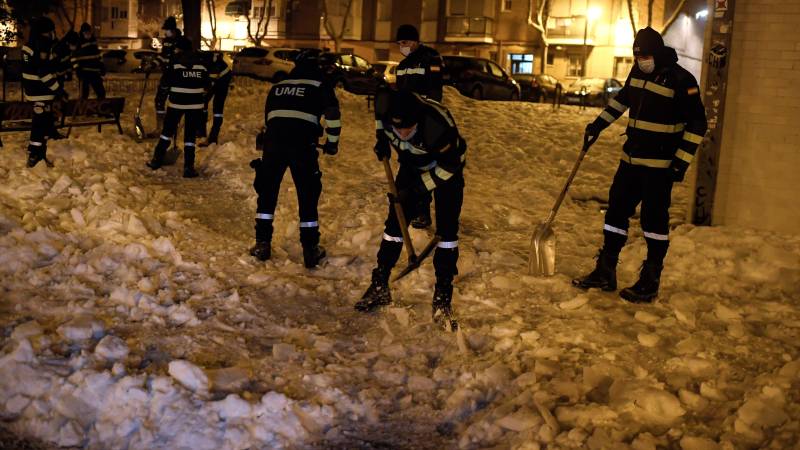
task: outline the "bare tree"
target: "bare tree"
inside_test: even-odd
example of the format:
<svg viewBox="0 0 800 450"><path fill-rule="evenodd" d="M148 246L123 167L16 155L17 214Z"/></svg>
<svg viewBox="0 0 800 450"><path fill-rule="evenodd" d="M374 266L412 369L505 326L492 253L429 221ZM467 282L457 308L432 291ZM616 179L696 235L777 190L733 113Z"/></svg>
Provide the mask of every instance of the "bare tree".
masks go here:
<svg viewBox="0 0 800 450"><path fill-rule="evenodd" d="M653 9L654 0L648 0L648 7L647 5L648 11L647 22L647 26L650 27L652 23Z"/></svg>
<svg viewBox="0 0 800 450"><path fill-rule="evenodd" d="M633 5L633 0L627 0L627 3L629 12L629 16L632 29L632 32L634 36L635 37L637 30L634 16Z"/></svg>
<svg viewBox="0 0 800 450"><path fill-rule="evenodd" d="M335 51L339 52L344 35L346 31L349 18L353 3L353 0L332 0L341 4L341 1L346 1L346 6L344 14L342 18L341 26L337 33L328 11L328 0L322 0L322 14L323 24L326 32L334 42Z"/></svg>
<svg viewBox="0 0 800 450"><path fill-rule="evenodd" d="M667 32L667 31L676 20L680 14L686 4L686 0L681 0L671 15L664 24L660 32L663 34Z"/></svg>
<svg viewBox="0 0 800 450"><path fill-rule="evenodd" d="M56 17L62 25L69 25L62 28L67 28L70 30L74 30L75 26L75 22L77 17L77 10L78 8L77 3L73 2L72 7L72 13L69 12L64 0L57 2L55 9Z"/></svg>
<svg viewBox="0 0 800 450"><path fill-rule="evenodd" d="M534 7L535 0L529 0L528 5L528 12L527 23L535 29L539 31L543 45L543 50L541 66L541 72L545 74L546 68L546 64L549 45L546 26L549 13L549 0L538 0L538 6Z"/></svg>
<svg viewBox="0 0 800 450"><path fill-rule="evenodd" d="M216 7L215 0L205 0L205 2L209 18L210 27L211 31L211 39L203 37L201 38L210 50L216 49L217 39L216 31L217 31Z"/></svg>
<svg viewBox="0 0 800 450"><path fill-rule="evenodd" d="M257 15L258 16L252 19L257 19L255 33L252 32L250 10L248 9L245 15L247 22L247 27L248 39L257 47L261 47L262 41L266 38L269 25L271 18L273 8L274 0L262 0L262 5Z"/></svg>

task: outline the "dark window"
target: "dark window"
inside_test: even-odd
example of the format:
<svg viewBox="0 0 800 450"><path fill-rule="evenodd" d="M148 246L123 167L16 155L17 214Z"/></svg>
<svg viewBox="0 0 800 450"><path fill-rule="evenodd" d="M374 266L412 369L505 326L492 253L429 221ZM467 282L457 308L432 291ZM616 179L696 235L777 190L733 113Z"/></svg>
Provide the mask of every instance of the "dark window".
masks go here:
<svg viewBox="0 0 800 450"><path fill-rule="evenodd" d="M377 61L384 60L388 60L389 58L389 49L375 49L375 60Z"/></svg>
<svg viewBox="0 0 800 450"><path fill-rule="evenodd" d="M340 58L341 64L347 66L353 67L356 64L354 64L352 55L341 55Z"/></svg>
<svg viewBox="0 0 800 450"><path fill-rule="evenodd" d="M367 69L371 66L370 65L367 61L360 57L354 55L353 58L356 66L362 69Z"/></svg>
<svg viewBox="0 0 800 450"><path fill-rule="evenodd" d="M259 48L246 48L241 50L237 56L248 57L262 57L267 56L268 52L267 50Z"/></svg>
<svg viewBox="0 0 800 450"><path fill-rule="evenodd" d="M547 60L546 64L549 65L554 65L554 60L555 56L553 52L551 50L547 55Z"/></svg>
<svg viewBox="0 0 800 450"><path fill-rule="evenodd" d="M504 74L501 68L495 64L493 63L488 63L489 68L492 75L497 78L504 78Z"/></svg>

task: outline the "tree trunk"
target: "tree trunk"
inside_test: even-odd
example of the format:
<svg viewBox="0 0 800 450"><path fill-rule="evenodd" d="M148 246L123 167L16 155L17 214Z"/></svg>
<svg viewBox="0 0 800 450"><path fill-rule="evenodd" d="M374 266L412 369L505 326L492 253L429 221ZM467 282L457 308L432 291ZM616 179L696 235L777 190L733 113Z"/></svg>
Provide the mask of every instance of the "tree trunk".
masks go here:
<svg viewBox="0 0 800 450"><path fill-rule="evenodd" d="M337 33L331 21L328 13L327 2L329 0L322 0L322 7L323 25L328 35L334 42L335 52L339 52L341 48L341 43L346 31L349 17L353 4L353 0L347 0L347 4L340 29ZM341 0L333 0L337 2Z"/></svg>
<svg viewBox="0 0 800 450"><path fill-rule="evenodd" d="M686 0L681 0L672 14L665 23L662 28L660 32L662 35L666 33L671 25L675 22L686 3Z"/></svg>
<svg viewBox="0 0 800 450"><path fill-rule="evenodd" d="M637 30L634 17L633 6L633 1L631 0L627 0L627 6L628 4L630 22L632 27L632 31L635 39L635 37Z"/></svg>
<svg viewBox="0 0 800 450"><path fill-rule="evenodd" d="M201 37L201 2L194 0L181 0L183 17L184 35L188 37L191 40L193 49L197 51L200 47Z"/></svg>
<svg viewBox="0 0 800 450"><path fill-rule="evenodd" d="M647 27L651 26L652 22L653 8L654 0L648 0L648 10Z"/></svg>
<svg viewBox="0 0 800 450"><path fill-rule="evenodd" d="M211 38L208 42L208 47L213 50L216 49L217 39L216 33L217 25L215 13L215 0L206 0L206 5L209 17L210 26L211 32Z"/></svg>

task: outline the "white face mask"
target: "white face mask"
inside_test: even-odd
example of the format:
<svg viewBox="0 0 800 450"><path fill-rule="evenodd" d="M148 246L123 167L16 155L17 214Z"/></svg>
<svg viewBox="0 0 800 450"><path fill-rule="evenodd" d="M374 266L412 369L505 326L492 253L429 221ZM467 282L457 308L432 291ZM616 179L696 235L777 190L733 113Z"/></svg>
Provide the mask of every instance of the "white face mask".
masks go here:
<svg viewBox="0 0 800 450"><path fill-rule="evenodd" d="M408 56L411 52L411 47L405 47L401 46L400 49L401 54L404 56Z"/></svg>
<svg viewBox="0 0 800 450"><path fill-rule="evenodd" d="M168 38L172 38L174 33L173 32L172 30L165 30L165 36Z"/></svg>
<svg viewBox="0 0 800 450"><path fill-rule="evenodd" d="M637 64L638 66L644 73L649 74L653 72L655 68L655 60L651 58L649 59L645 59L637 60Z"/></svg>

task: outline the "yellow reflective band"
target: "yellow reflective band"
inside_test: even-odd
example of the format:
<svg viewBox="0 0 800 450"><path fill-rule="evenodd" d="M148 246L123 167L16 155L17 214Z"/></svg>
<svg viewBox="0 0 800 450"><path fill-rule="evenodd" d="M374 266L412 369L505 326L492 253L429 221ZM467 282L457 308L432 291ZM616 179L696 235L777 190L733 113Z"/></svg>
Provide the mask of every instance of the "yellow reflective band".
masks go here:
<svg viewBox="0 0 800 450"><path fill-rule="evenodd" d="M168 100L167 105L169 108L185 110L192 110L197 109L202 110L204 106L203 104L191 104L189 105L175 104L169 101Z"/></svg>
<svg viewBox="0 0 800 450"><path fill-rule="evenodd" d="M334 128L341 127L341 120L337 119L329 120L326 119L326 126L330 128Z"/></svg>
<svg viewBox="0 0 800 450"><path fill-rule="evenodd" d="M48 74L43 77L41 77L41 81L44 82L46 82L54 78L52 74Z"/></svg>
<svg viewBox="0 0 800 450"><path fill-rule="evenodd" d="M439 166L436 166L434 170L435 175L441 179L446 181L454 175L450 172L444 169Z"/></svg>
<svg viewBox="0 0 800 450"><path fill-rule="evenodd" d="M383 128L382 121L380 120L376 120L375 122L376 130L382 130Z"/></svg>
<svg viewBox="0 0 800 450"><path fill-rule="evenodd" d="M52 95L42 95L36 96L24 95L24 99L27 101L48 101L53 100L55 96L51 94Z"/></svg>
<svg viewBox="0 0 800 450"><path fill-rule="evenodd" d="M219 73L220 78L221 77L225 75L231 71L230 67L226 67L224 70Z"/></svg>
<svg viewBox="0 0 800 450"><path fill-rule="evenodd" d="M620 113L624 113L628 108L627 107L616 100L612 98L612 99L609 100L608 106L620 112Z"/></svg>
<svg viewBox="0 0 800 450"><path fill-rule="evenodd" d="M307 79L288 79L283 81L276 83L276 85L288 85L301 84L310 85L315 87L319 87L322 83L320 81Z"/></svg>
<svg viewBox="0 0 800 450"><path fill-rule="evenodd" d="M334 143L338 142L340 137L339 136L331 135L327 135L327 141L333 143Z"/></svg>
<svg viewBox="0 0 800 450"><path fill-rule="evenodd" d="M628 154L622 153L621 160L633 165L644 166L654 168L667 168L671 165L671 160L654 159L638 158L631 158Z"/></svg>
<svg viewBox="0 0 800 450"><path fill-rule="evenodd" d="M643 80L635 78L631 78L630 83L630 85L634 87L643 88L645 84L645 80Z"/></svg>
<svg viewBox="0 0 800 450"><path fill-rule="evenodd" d="M640 129L648 131L664 133L673 133L678 132L683 130L685 126L684 124L663 124L651 122L640 120L631 120L628 125L633 128Z"/></svg>
<svg viewBox="0 0 800 450"><path fill-rule="evenodd" d="M268 113L267 118L268 121L274 118L291 118L303 120L316 124L320 123L319 122L319 118L315 115L295 110L276 110Z"/></svg>
<svg viewBox="0 0 800 450"><path fill-rule="evenodd" d="M421 174L421 178L424 184L429 191L436 189L436 185L430 173L431 172L425 172Z"/></svg>
<svg viewBox="0 0 800 450"><path fill-rule="evenodd" d="M645 85L645 89L655 93L669 98L673 98L675 93L673 89L668 88L653 82L646 82Z"/></svg>
<svg viewBox="0 0 800 450"><path fill-rule="evenodd" d="M37 75L25 73L22 74L22 75L24 79L31 80L40 80L40 77Z"/></svg>
<svg viewBox="0 0 800 450"><path fill-rule="evenodd" d="M616 119L610 114L606 111L602 111L599 117L609 123L613 123Z"/></svg>
<svg viewBox="0 0 800 450"><path fill-rule="evenodd" d="M95 59L101 59L101 56L99 55L87 55L89 56L74 57L72 58L74 62L75 61L81 61Z"/></svg>
<svg viewBox="0 0 800 450"><path fill-rule="evenodd" d="M175 87L171 87L170 90L171 92L180 93L195 94L199 94L204 93L204 88L187 88Z"/></svg>
<svg viewBox="0 0 800 450"><path fill-rule="evenodd" d="M692 162L694 155L685 151L681 149L678 149L675 156L680 159L690 164Z"/></svg>
<svg viewBox="0 0 800 450"><path fill-rule="evenodd" d="M700 144L703 140L703 136L692 133L688 131L685 131L683 136L683 140L696 144Z"/></svg>

